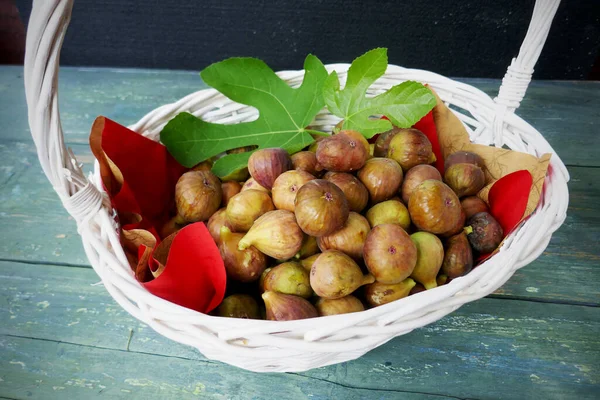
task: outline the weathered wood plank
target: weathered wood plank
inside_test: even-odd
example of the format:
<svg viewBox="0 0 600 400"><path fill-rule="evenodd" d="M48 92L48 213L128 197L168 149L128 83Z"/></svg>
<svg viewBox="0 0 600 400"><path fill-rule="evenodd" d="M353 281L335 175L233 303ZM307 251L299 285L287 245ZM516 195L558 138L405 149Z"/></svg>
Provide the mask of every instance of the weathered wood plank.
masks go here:
<svg viewBox="0 0 600 400"><path fill-rule="evenodd" d="M535 302L483 299L465 306L449 316L431 325L395 339L355 361L314 370L293 376L307 376L349 387L372 388L394 391L422 392L465 398L593 398L600 389L600 340L596 334L600 329L600 308ZM101 286L89 286L98 280L91 269L0 262L0 334L11 340L16 336L46 341L45 347L35 351L38 342L17 342L12 350L15 363L24 362L27 368L14 364L0 363L0 377L5 380L16 370L26 374L29 382L48 379L52 386L65 386L66 380L85 379L99 391L98 383L111 388L88 362L101 363L103 370L118 380L133 379L154 381L161 375L160 382L186 388L198 380L208 388L220 380L232 385L227 379L233 375L237 383L247 375L236 369L207 360L193 349L171 342L132 318L115 303ZM182 362L184 381L167 372L147 375L140 371L139 365L169 365ZM46 379L40 371L48 371L48 365L40 362L53 362L54 356L66 361L55 364L79 363L81 373L60 370ZM164 363L153 356L115 354L97 355L97 348L144 353L176 358ZM279 383L272 375L261 375L260 380L266 388ZM54 347L53 342L64 342L81 346L71 351L67 345ZM5 355L8 350L2 349L0 358L14 360ZM313 382L313 386L328 387L326 383ZM194 360L195 364L184 363L181 359ZM186 373L195 365L194 376ZM290 384L297 387L301 383L294 381ZM63 384L52 378L63 379ZM133 333L129 343L130 329Z"/></svg>

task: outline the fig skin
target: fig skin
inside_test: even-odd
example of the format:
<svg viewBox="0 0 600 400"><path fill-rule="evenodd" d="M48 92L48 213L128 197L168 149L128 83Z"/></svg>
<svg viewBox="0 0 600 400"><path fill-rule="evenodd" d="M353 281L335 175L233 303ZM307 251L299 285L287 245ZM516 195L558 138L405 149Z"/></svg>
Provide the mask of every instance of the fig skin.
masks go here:
<svg viewBox="0 0 600 400"><path fill-rule="evenodd" d="M441 286L447 283L448 279L448 278L446 275L442 274L440 274L436 279L437 286Z"/></svg>
<svg viewBox="0 0 600 400"><path fill-rule="evenodd" d="M221 227L225 226L232 231L235 231L231 225L228 221L226 215L226 208L221 208L214 213L209 219L207 223L207 227L213 239L218 246L222 240L220 238L221 234Z"/></svg>
<svg viewBox="0 0 600 400"><path fill-rule="evenodd" d="M360 300L352 295L350 295L337 299L329 299L319 298L315 305L320 317L323 316L344 314L356 312L364 311L364 306Z"/></svg>
<svg viewBox="0 0 600 400"><path fill-rule="evenodd" d="M466 220L466 216L461 206L460 215L460 217L456 224L453 228L446 232L440 235L443 238L448 238L455 235L459 233L464 229Z"/></svg>
<svg viewBox="0 0 600 400"><path fill-rule="evenodd" d="M312 268L312 266L316 260L321 254L320 252L299 261L306 270L310 272Z"/></svg>
<svg viewBox="0 0 600 400"><path fill-rule="evenodd" d="M437 281L436 279L444 258L444 251L443 244L437 236L427 232L417 232L411 235L411 240L415 243L417 250L417 263L410 277L424 286L428 290L437 287Z"/></svg>
<svg viewBox="0 0 600 400"><path fill-rule="evenodd" d="M236 181L230 181L228 182L224 182L221 184L222 192L222 201L221 206L226 207L230 199L235 195L240 192L242 187L240 183Z"/></svg>
<svg viewBox="0 0 600 400"><path fill-rule="evenodd" d="M359 133L362 141L355 135L349 135L346 130L339 133L325 138L318 143L316 153L316 157L319 165L330 171L343 172L359 170L365 163L369 156L368 143Z"/></svg>
<svg viewBox="0 0 600 400"><path fill-rule="evenodd" d="M394 284L399 283L410 276L416 266L417 258L417 249L410 237L403 228L396 224L382 224L374 227L367 236L363 250L364 260L368 270L375 278L379 283Z"/></svg>
<svg viewBox="0 0 600 400"><path fill-rule="evenodd" d="M244 181L248 179L250 175L247 167L243 167L221 178L222 182L240 181Z"/></svg>
<svg viewBox="0 0 600 400"><path fill-rule="evenodd" d="M264 254L252 246L242 250L238 248L239 242L245 235L238 233L233 233L224 225L221 229L221 234L219 250L225 266L228 277L234 280L242 282L252 282L258 280L266 267L267 260Z"/></svg>
<svg viewBox="0 0 600 400"><path fill-rule="evenodd" d="M338 186L342 191L347 199L350 210L359 213L366 207L369 199L369 193L363 183L354 176L348 173L336 172L327 172L322 178Z"/></svg>
<svg viewBox="0 0 600 400"><path fill-rule="evenodd" d="M166 222L164 224L160 229L159 236L163 239L167 237L176 232L177 232L185 226L187 225L183 222L179 216L175 216Z"/></svg>
<svg viewBox="0 0 600 400"><path fill-rule="evenodd" d="M254 178L250 177L243 185L241 189L241 192L248 190L257 190L265 192L269 194L270 194L270 190L260 185Z"/></svg>
<svg viewBox="0 0 600 400"><path fill-rule="evenodd" d="M274 267L264 278L263 287L265 291L272 291L280 293L299 296L308 299L313 295L313 291L310 285L310 279L309 274L300 263L294 262L285 262Z"/></svg>
<svg viewBox="0 0 600 400"><path fill-rule="evenodd" d="M269 267L265 269L261 275L258 282L259 292L261 294L265 292L265 287L264 285L265 279L268 274L273 268L274 267Z"/></svg>
<svg viewBox="0 0 600 400"><path fill-rule="evenodd" d="M455 191L459 198L461 197L475 195L485 186L485 175L482 169L473 164L463 163L453 165L445 171L444 178L445 183Z"/></svg>
<svg viewBox="0 0 600 400"><path fill-rule="evenodd" d="M391 142L392 138L402 130L402 128L393 127L393 128L380 134L375 142L373 156L376 157L387 157L390 142Z"/></svg>
<svg viewBox="0 0 600 400"><path fill-rule="evenodd" d="M322 236L317 239L318 246L321 251L331 250L332 249L341 251L352 258L356 261L362 260L364 243L371 228L366 218L359 214L354 212L350 212L346 224L340 229L329 235Z"/></svg>
<svg viewBox="0 0 600 400"><path fill-rule="evenodd" d="M432 179L442 181L442 177L439 171L433 166L424 164L425 165L418 165L410 169L406 174L403 181L402 188L402 199L405 204L408 204L410 196L416 187L426 180Z"/></svg>
<svg viewBox="0 0 600 400"><path fill-rule="evenodd" d="M437 160L432 150L432 146L427 136L417 129L411 128L409 129L404 129L394 135L389 145L387 157L396 160L405 172L417 165L422 164L431 164Z"/></svg>
<svg viewBox="0 0 600 400"><path fill-rule="evenodd" d="M410 290L409 295L409 296L415 294L428 290L420 283L416 282L415 286Z"/></svg>
<svg viewBox="0 0 600 400"><path fill-rule="evenodd" d="M453 279L465 275L470 272L473 266L473 257L471 247L465 233L463 232L449 238L446 242L444 259L441 270L448 278Z"/></svg>
<svg viewBox="0 0 600 400"><path fill-rule="evenodd" d="M209 159L202 162L201 162L193 167L192 168L191 170L194 171L206 171L211 172L212 166L213 166L213 162Z"/></svg>
<svg viewBox="0 0 600 400"><path fill-rule="evenodd" d="M406 297L410 294L411 290L415 287L416 283L413 279L407 278L404 280L395 284L385 284L380 282L376 282L369 285L365 286L365 298L368 304L374 307L389 303Z"/></svg>
<svg viewBox="0 0 600 400"><path fill-rule="evenodd" d="M310 151L301 151L296 153L291 156L292 165L295 170L300 170L305 171L309 173L315 177L319 177L322 173L322 167L318 164L315 153Z"/></svg>
<svg viewBox="0 0 600 400"><path fill-rule="evenodd" d="M295 256L296 259L303 259L311 256L319 252L319 249L316 237L305 235L302 245L301 249L299 251Z"/></svg>
<svg viewBox="0 0 600 400"><path fill-rule="evenodd" d="M321 179L315 179L304 184L297 193L295 201L295 215L299 226L307 235L318 237L330 234L343 227L348 218L349 212L348 202L342 190L332 183Z"/></svg>
<svg viewBox="0 0 600 400"><path fill-rule="evenodd" d="M371 203L375 204L389 199L396 195L402 183L403 177L403 172L401 167L396 161L386 158L379 158L375 157L368 160L363 168L357 174L359 179L365 186L369 192Z"/></svg>
<svg viewBox="0 0 600 400"><path fill-rule="evenodd" d="M254 298L245 294L235 294L225 297L217 309L217 315L224 317L248 319L261 319L258 304Z"/></svg>
<svg viewBox="0 0 600 400"><path fill-rule="evenodd" d="M284 294L268 291L267 291L262 294L266 309L266 320L283 321L297 320L317 317L318 315L316 308L304 298L297 296Z"/></svg>
<svg viewBox="0 0 600 400"><path fill-rule="evenodd" d="M451 154L445 159L444 167L444 171L448 169L453 165L461 163L466 163L475 165L484 170L485 166L483 159L477 154L470 152L462 151L458 151Z"/></svg>
<svg viewBox="0 0 600 400"><path fill-rule="evenodd" d="M362 144L366 151L369 156L371 152L371 146L369 142L367 140L360 132L353 130L344 130L339 132L335 134L345 133L343 134L345 134L352 139L353 139L358 143Z"/></svg>
<svg viewBox="0 0 600 400"><path fill-rule="evenodd" d="M221 183L219 179L210 171L188 171L181 176L178 181L175 188L175 201L178 215L184 221L189 223L208 220L220 206L222 198Z"/></svg>
<svg viewBox="0 0 600 400"><path fill-rule="evenodd" d="M286 210L293 212L295 211L295 198L298 191L305 183L315 179L314 176L305 171L294 170L290 170L279 175L273 184L272 191L272 199L276 208Z"/></svg>
<svg viewBox="0 0 600 400"><path fill-rule="evenodd" d="M469 242L474 250L482 254L492 253L499 246L503 239L504 233L502 227L490 213L486 212L480 212L469 218L467 222L468 227L465 230Z"/></svg>
<svg viewBox="0 0 600 400"><path fill-rule="evenodd" d="M410 216L408 210L404 204L398 200L389 200L376 204L367 211L366 216L369 223L372 228L378 225L391 223L400 225L406 232L409 229L411 222Z"/></svg>
<svg viewBox="0 0 600 400"><path fill-rule="evenodd" d="M251 189L246 191L241 192L233 196L230 200L227 206L226 211L227 220L235 232L246 232L251 228L256 219L266 213L275 209L270 196L265 192Z"/></svg>
<svg viewBox="0 0 600 400"><path fill-rule="evenodd" d="M461 215L461 208L459 200L457 196L452 189L442 182L435 180L427 180L417 186L410 197L408 207L409 213L412 221L419 230L430 232L436 234L442 234L449 231L455 227Z"/></svg>
<svg viewBox="0 0 600 400"><path fill-rule="evenodd" d="M461 205L464 211L466 218L467 219L480 212L489 212L489 208L485 202L481 199L476 196L471 196L461 199Z"/></svg>
<svg viewBox="0 0 600 400"><path fill-rule="evenodd" d="M253 179L266 189L271 190L274 182L279 175L288 170L292 169L292 163L289 154L284 150L280 148L269 148L265 149L260 149L253 152L248 161L248 169Z"/></svg>
<svg viewBox="0 0 600 400"><path fill-rule="evenodd" d="M363 285L374 282L374 277L371 275L364 275L358 265L348 255L336 250L329 250L322 253L315 261L312 266L310 274L310 283L316 295L323 298L330 299L336 299L344 297L350 294Z"/></svg>
<svg viewBox="0 0 600 400"><path fill-rule="evenodd" d="M294 213L284 210L274 210L266 213L257 219L250 229L239 243L238 248L242 250L248 247L253 246L263 253L278 260L287 260L294 256L300 249L302 245L304 235L297 223Z"/></svg>

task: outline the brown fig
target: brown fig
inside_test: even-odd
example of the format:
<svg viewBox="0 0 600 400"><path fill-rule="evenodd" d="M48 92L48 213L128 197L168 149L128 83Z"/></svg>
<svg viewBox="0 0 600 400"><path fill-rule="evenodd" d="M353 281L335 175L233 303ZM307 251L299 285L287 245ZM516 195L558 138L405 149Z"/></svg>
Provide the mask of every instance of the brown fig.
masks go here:
<svg viewBox="0 0 600 400"><path fill-rule="evenodd" d="M225 225L221 229L221 235L219 248L226 270L228 277L234 280L244 282L250 282L258 280L266 267L267 260L264 254L252 246L246 248L241 250L238 248L240 240L245 236L239 233L232 233Z"/></svg>
<svg viewBox="0 0 600 400"><path fill-rule="evenodd" d="M464 163L473 164L479 167L479 168L484 169L485 165L483 160L478 154L470 152L462 151L458 151L451 154L445 159L444 166L445 170L449 169L452 165L457 164Z"/></svg>
<svg viewBox="0 0 600 400"><path fill-rule="evenodd" d="M260 319L260 313L258 304L254 298L245 294L234 294L224 298L222 302L217 309L217 316L226 317L248 319Z"/></svg>
<svg viewBox="0 0 600 400"><path fill-rule="evenodd" d="M217 177L210 171L188 171L181 176L176 184L175 193L175 200L178 214L184 221L189 223L208 220L213 213L219 208L222 198L221 183Z"/></svg>
<svg viewBox="0 0 600 400"><path fill-rule="evenodd" d="M234 195L230 200L226 209L227 220L236 232L245 232L249 230L257 218L269 211L274 210L274 206L269 195L265 192L256 190L247 190Z"/></svg>
<svg viewBox="0 0 600 400"><path fill-rule="evenodd" d="M310 298L313 294L313 291L310 285L310 281L309 272L304 269L302 265L296 262L285 262L274 267L266 276L264 280L263 285L265 291L272 291L285 294L295 295L306 298Z"/></svg>
<svg viewBox="0 0 600 400"><path fill-rule="evenodd" d="M257 219L248 232L239 243L238 248L243 249L253 246L263 253L278 260L286 260L294 256L301 248L304 236L296 221L295 214L285 210L274 210L266 213Z"/></svg>
<svg viewBox="0 0 600 400"><path fill-rule="evenodd" d="M504 234L501 226L491 214L487 212L481 212L472 216L467 222L467 226L465 229L465 233L467 233L467 237L473 249L481 254L485 254L493 252L499 246L503 239Z"/></svg>
<svg viewBox="0 0 600 400"><path fill-rule="evenodd" d="M431 143L427 137L419 130L412 128L410 129L404 129L394 136L390 142L388 150L387 157L393 159L398 162L405 172L417 165L422 164L431 164L437 160L433 152Z"/></svg>
<svg viewBox="0 0 600 400"><path fill-rule="evenodd" d="M306 183L316 178L314 176L307 172L299 170L290 170L279 175L273 184L272 191L272 196L273 202L276 208L286 210L293 212L295 211L295 200L298 190Z"/></svg>
<svg viewBox="0 0 600 400"><path fill-rule="evenodd" d="M214 213L209 219L207 223L207 227L212 237L217 245L221 244L220 243L221 229L222 226L226 226L229 230L234 231L231 225L228 221L226 215L226 208L221 208Z"/></svg>
<svg viewBox="0 0 600 400"><path fill-rule="evenodd" d="M222 182L227 182L234 181L239 182L244 181L248 179L250 175L247 167L243 167L243 168L238 169L225 176L221 177Z"/></svg>
<svg viewBox="0 0 600 400"><path fill-rule="evenodd" d="M432 179L442 181L441 173L434 167L430 165L422 164L423 165L418 165L410 169L406 174L403 181L402 188L402 199L406 205L408 204L410 196L416 187L426 180Z"/></svg>
<svg viewBox="0 0 600 400"><path fill-rule="evenodd" d="M380 134L379 135L376 140L374 148L374 154L373 152L374 157L387 157L388 149L389 149L389 145L393 137L403 129L394 127L393 128Z"/></svg>
<svg viewBox="0 0 600 400"><path fill-rule="evenodd" d="M360 133L361 141L357 136L347 134L345 130L337 134L327 137L320 141L317 147L316 156L318 163L324 168L330 171L343 172L358 170L363 166L369 155L368 147L368 143Z"/></svg>
<svg viewBox="0 0 600 400"><path fill-rule="evenodd" d="M473 266L473 257L471 248L465 232L462 232L454 236L453 236L446 241L444 259L441 270L448 278L453 279L465 275L470 272Z"/></svg>
<svg viewBox="0 0 600 400"><path fill-rule="evenodd" d="M245 146L228 150L225 152L228 154L238 154L252 151L256 149L257 149L258 146L254 145L248 145L250 146Z"/></svg>
<svg viewBox="0 0 600 400"><path fill-rule="evenodd" d="M381 224L388 224L388 223L400 225L406 231L409 229L411 222L408 210L404 204L397 200L388 200L377 204L370 208L366 213L366 217L371 227L374 227Z"/></svg>
<svg viewBox="0 0 600 400"><path fill-rule="evenodd" d="M284 172L293 168L289 154L284 149L278 148L257 149L250 157L248 161L248 169L252 177L262 186L269 190L271 190L273 183L278 176Z"/></svg>
<svg viewBox="0 0 600 400"><path fill-rule="evenodd" d="M242 192L248 190L256 190L263 191L270 194L270 190L265 188L258 183L254 178L250 177L244 184L241 189Z"/></svg>
<svg viewBox="0 0 600 400"><path fill-rule="evenodd" d="M396 224L382 224L374 227L367 236L363 250L365 263L369 271L375 278L378 282L392 284L398 283L409 277L415 268L417 260L417 249L410 237L403 228Z"/></svg>
<svg viewBox="0 0 600 400"><path fill-rule="evenodd" d="M296 259L303 259L311 256L319 252L319 249L316 237L305 235L302 245L299 251L295 256Z"/></svg>
<svg viewBox="0 0 600 400"><path fill-rule="evenodd" d="M402 169L398 163L393 160L386 158L379 158L375 157L368 160L363 168L358 173L358 177L367 189L370 195L371 204L375 204L389 199L396 195L402 183L403 177Z"/></svg>
<svg viewBox="0 0 600 400"><path fill-rule="evenodd" d="M410 290L409 295L409 296L414 294L422 292L428 290L420 283L416 282L415 286Z"/></svg>
<svg viewBox="0 0 600 400"><path fill-rule="evenodd" d="M464 229L466 218L464 211L461 206L460 215L460 217L454 227L448 231L440 235L440 236L444 238L448 238L455 235L459 233Z"/></svg>
<svg viewBox="0 0 600 400"><path fill-rule="evenodd" d="M461 216L461 209L459 199L452 189L442 182L435 180L427 180L416 187L410 197L408 207L409 213L412 221L418 229L436 234L441 234L447 232L455 227Z"/></svg>
<svg viewBox="0 0 600 400"><path fill-rule="evenodd" d="M322 236L317 239L320 250L324 251L332 249L341 251L356 260L360 261L363 257L363 248L367 235L370 230L370 225L366 218L359 214L354 212L350 212L346 224L340 229L331 234Z"/></svg>
<svg viewBox="0 0 600 400"><path fill-rule="evenodd" d="M358 143L362 144L368 154L370 154L371 150L371 146L367 140L360 132L353 130L344 130L337 133L343 133L352 138Z"/></svg>
<svg viewBox="0 0 600 400"><path fill-rule="evenodd" d="M350 211L361 212L367 205L369 198L369 193L364 185L354 176L348 173L336 172L327 172L322 178L332 183L333 183L341 189L347 199Z"/></svg>
<svg viewBox="0 0 600 400"><path fill-rule="evenodd" d="M469 196L461 199L461 205L465 214L466 219L470 218L474 215L480 212L490 212L488 205L481 199L476 196Z"/></svg>
<svg viewBox="0 0 600 400"><path fill-rule="evenodd" d="M337 299L349 295L362 285L368 284L374 282L373 275L364 275L358 265L348 255L336 250L329 250L322 253L315 261L312 266L310 274L310 284L316 294L320 297L330 299Z"/></svg>
<svg viewBox="0 0 600 400"><path fill-rule="evenodd" d="M266 290L264 285L266 277L268 274L273 268L274 267L268 267L270 268L266 268L261 275L258 282L259 292L261 294L265 292L265 290Z"/></svg>
<svg viewBox="0 0 600 400"><path fill-rule="evenodd" d="M318 164L315 153L308 151L302 151L297 153L296 153L291 156L292 165L295 170L300 170L305 171L316 177L321 176L322 169Z"/></svg>
<svg viewBox="0 0 600 400"><path fill-rule="evenodd" d="M210 160L206 160L194 166L191 170L194 171L205 171L211 172L212 166L213 166L213 162Z"/></svg>
<svg viewBox="0 0 600 400"><path fill-rule="evenodd" d="M319 298L316 303L316 307L319 314L319 316L323 316L336 315L357 312L364 311L364 306L360 300L352 295L349 295L344 297L336 299L329 299Z"/></svg>
<svg viewBox="0 0 600 400"><path fill-rule="evenodd" d="M463 163L453 165L445 171L444 178L445 183L454 190L458 197L470 196L478 193L485 185L485 175L482 169L473 164Z"/></svg>
<svg viewBox="0 0 600 400"><path fill-rule="evenodd" d="M221 186L222 190L222 207L226 207L230 199L235 195L240 192L242 187L240 183L236 181L231 181L227 182L223 182Z"/></svg>
<svg viewBox="0 0 600 400"><path fill-rule="evenodd" d="M304 298L297 296L268 291L267 291L261 295L265 303L266 311L266 317L268 320L281 321L287 321L318 317L317 311L313 305Z"/></svg>
<svg viewBox="0 0 600 400"><path fill-rule="evenodd" d="M440 274L436 279L437 286L441 286L447 283L448 279L448 278L446 275L442 274Z"/></svg>
<svg viewBox="0 0 600 400"><path fill-rule="evenodd" d="M374 307L389 303L393 301L407 297L416 284L415 280L408 278L396 284L385 284L380 282L376 282L369 285L365 286L365 298L368 304Z"/></svg>
<svg viewBox="0 0 600 400"><path fill-rule="evenodd" d="M444 258L444 251L443 244L437 236L427 232L417 232L410 236L417 249L417 263L410 277L420 283L427 289L431 289L436 287L437 283L436 279Z"/></svg>
<svg viewBox="0 0 600 400"><path fill-rule="evenodd" d="M295 203L295 213L298 224L306 234L317 237L330 234L344 226L348 217L349 211L348 202L342 190L332 183L321 179L317 179L308 182L301 187L296 196Z"/></svg>
<svg viewBox="0 0 600 400"><path fill-rule="evenodd" d="M308 271L312 270L312 266L321 253L317 253L302 260L300 261L303 267Z"/></svg>

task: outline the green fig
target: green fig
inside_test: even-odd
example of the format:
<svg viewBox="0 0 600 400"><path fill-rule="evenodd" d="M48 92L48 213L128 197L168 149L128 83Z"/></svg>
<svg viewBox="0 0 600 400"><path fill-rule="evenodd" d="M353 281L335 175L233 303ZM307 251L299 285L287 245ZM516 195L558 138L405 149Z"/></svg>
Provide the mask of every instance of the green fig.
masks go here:
<svg viewBox="0 0 600 400"><path fill-rule="evenodd" d="M444 259L442 266L443 274L452 279L465 275L470 272L473 266L473 257L471 247L465 233L463 232L453 236L446 241L446 245Z"/></svg>
<svg viewBox="0 0 600 400"><path fill-rule="evenodd" d="M319 246L318 248L317 238L313 237L314 236L305 235L302 245L299 251L295 256L296 259L303 259L311 256L319 252Z"/></svg>
<svg viewBox="0 0 600 400"><path fill-rule="evenodd" d="M374 307L389 303L391 302L408 296L411 291L416 284L415 280L408 278L396 284L387 284L376 282L365 286L365 297L368 304Z"/></svg>
<svg viewBox="0 0 600 400"><path fill-rule="evenodd" d="M278 260L286 260L291 258L300 250L304 238L304 234L296 222L296 218L292 212L284 210L274 210L266 213L257 219L247 233L239 242L239 249L242 250L247 248L253 246L263 253Z"/></svg>
<svg viewBox="0 0 600 400"><path fill-rule="evenodd" d="M436 278L437 286L441 286L447 283L448 279L448 276L443 274L441 274Z"/></svg>
<svg viewBox="0 0 600 400"><path fill-rule="evenodd" d="M406 231L409 229L411 222L410 216L408 210L404 204L398 200L389 200L376 204L367 211L366 217L372 227L382 224L387 224L387 223L400 225Z"/></svg>
<svg viewBox="0 0 600 400"><path fill-rule="evenodd" d="M245 294L233 294L223 299L222 303L217 307L217 314L222 317L227 317L249 319L260 319L260 313L258 304L254 298Z"/></svg>
<svg viewBox="0 0 600 400"><path fill-rule="evenodd" d="M238 248L240 240L244 237L244 234L236 233L232 233L228 227L222 225L221 229L219 250L225 266L228 277L234 280L242 282L250 282L258 280L266 267L267 260L264 254L252 246L246 248L241 250Z"/></svg>
<svg viewBox="0 0 600 400"><path fill-rule="evenodd" d="M312 304L302 297L269 291L267 291L262 294L266 309L266 317L268 320L283 321L295 320L318 317L318 313L316 309Z"/></svg>
<svg viewBox="0 0 600 400"><path fill-rule="evenodd" d="M443 244L437 236L427 232L416 232L410 236L417 249L417 263L410 277L420 283L427 289L431 289L437 286L436 278L441 267L444 257L444 251Z"/></svg>
<svg viewBox="0 0 600 400"><path fill-rule="evenodd" d="M343 314L364 311L364 306L360 300L352 295L349 295L344 297L336 299L329 299L319 298L316 303L316 307L319 314L319 316L323 316Z"/></svg>
<svg viewBox="0 0 600 400"><path fill-rule="evenodd" d="M313 295L313 291L310 285L310 280L309 273L300 263L294 262L286 262L276 266L268 273L264 279L263 285L265 291L272 291L280 293L301 296L299 297L309 298Z"/></svg>
<svg viewBox="0 0 600 400"><path fill-rule="evenodd" d="M410 128L404 129L394 135L389 144L387 157L398 162L404 171L407 171L413 167L420 164L431 164L437 160L432 150L432 146L427 136L418 129Z"/></svg>
<svg viewBox="0 0 600 400"><path fill-rule="evenodd" d="M247 190L234 195L230 200L226 209L227 220L236 232L247 232L252 226L256 219L267 212L275 209L272 200L268 193L257 190Z"/></svg>
<svg viewBox="0 0 600 400"><path fill-rule="evenodd" d="M329 250L322 253L315 261L312 266L310 276L310 284L317 295L322 298L333 299L341 298L350 294L363 285L374 282L374 277L371 275L364 275L358 265L347 255L337 250Z"/></svg>
<svg viewBox="0 0 600 400"><path fill-rule="evenodd" d="M403 228L395 224L382 224L374 227L369 233L365 242L363 251L365 263L369 271L375 278L378 282L391 284L398 283L409 277L414 270L417 260L417 249L410 237Z"/></svg>
<svg viewBox="0 0 600 400"><path fill-rule="evenodd" d="M314 263L314 262L321 254L322 253L317 253L300 261L302 265L306 270L310 272Z"/></svg>

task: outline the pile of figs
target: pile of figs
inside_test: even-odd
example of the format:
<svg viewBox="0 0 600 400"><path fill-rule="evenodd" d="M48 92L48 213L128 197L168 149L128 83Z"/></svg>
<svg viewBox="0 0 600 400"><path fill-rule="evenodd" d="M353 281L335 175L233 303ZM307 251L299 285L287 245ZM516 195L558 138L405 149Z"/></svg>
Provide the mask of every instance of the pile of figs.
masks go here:
<svg viewBox="0 0 600 400"><path fill-rule="evenodd" d="M485 164L477 154L459 151L446 158L444 177L432 165L436 160L429 139L419 130L395 128L378 136L375 144L370 144L358 131L342 130L328 136L316 136L316 142L306 149L290 156L285 150L277 148L258 149L250 155L247 168L220 180L210 171L211 162L206 160L181 176L176 186L177 216L164 227L162 234L167 235L189 223L204 221L222 256L228 277L226 297L213 314L228 317L277 320L291 320L355 312L388 303L421 291L432 289L470 272L476 258L494 251L503 239L502 228L489 212L487 204L475 196L485 185ZM256 149L248 147L232 150L237 153Z"/></svg>

